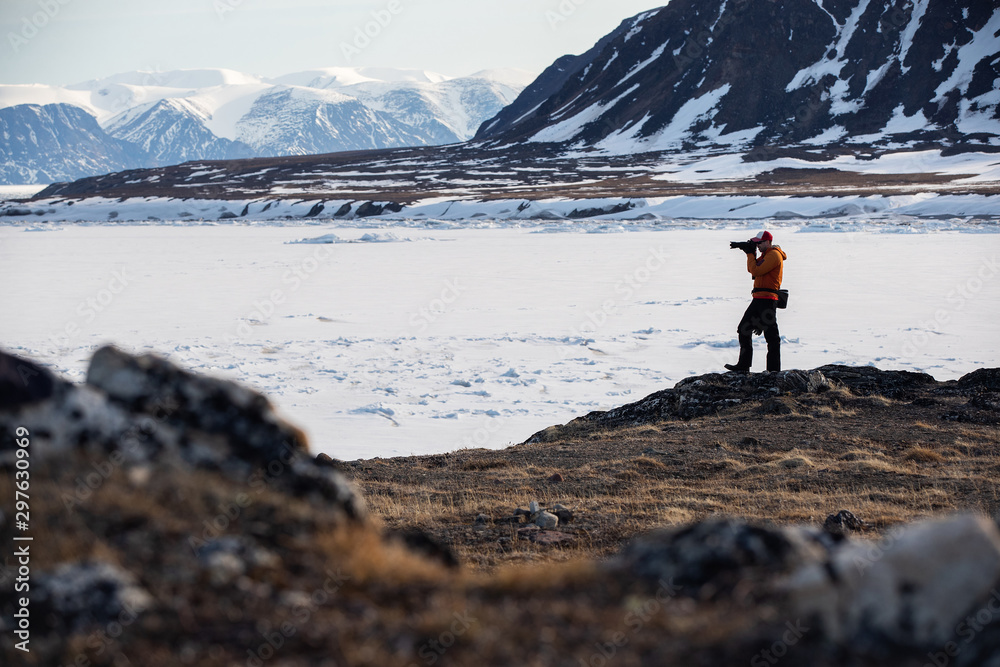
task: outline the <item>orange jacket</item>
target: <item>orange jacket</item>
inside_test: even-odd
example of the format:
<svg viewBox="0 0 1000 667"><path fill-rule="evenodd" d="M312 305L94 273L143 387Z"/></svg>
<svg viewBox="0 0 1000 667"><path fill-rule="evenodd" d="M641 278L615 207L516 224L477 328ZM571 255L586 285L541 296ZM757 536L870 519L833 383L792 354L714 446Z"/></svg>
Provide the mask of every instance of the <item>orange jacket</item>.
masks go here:
<svg viewBox="0 0 1000 667"><path fill-rule="evenodd" d="M779 289L782 281L783 263L788 255L778 246L773 246L770 250L764 253L759 259L752 255L747 254L747 268L754 278L753 288ZM752 295L754 299L763 299L778 300L777 295L769 292L757 292Z"/></svg>

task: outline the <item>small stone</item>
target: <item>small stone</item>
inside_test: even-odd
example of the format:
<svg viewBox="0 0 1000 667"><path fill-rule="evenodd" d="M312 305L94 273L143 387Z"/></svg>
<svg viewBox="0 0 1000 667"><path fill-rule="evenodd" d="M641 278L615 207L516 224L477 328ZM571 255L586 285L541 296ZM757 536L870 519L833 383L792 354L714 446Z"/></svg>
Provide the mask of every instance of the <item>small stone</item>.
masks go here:
<svg viewBox="0 0 1000 667"><path fill-rule="evenodd" d="M211 583L216 586L225 586L244 574L246 571L246 565L236 554L218 551L210 554L205 559L205 564Z"/></svg>
<svg viewBox="0 0 1000 667"><path fill-rule="evenodd" d="M857 517L849 511L845 510L841 510L836 514L829 515L825 520L823 528L827 533L837 537L844 537L853 532L862 531L865 527L865 522Z"/></svg>
<svg viewBox="0 0 1000 667"><path fill-rule="evenodd" d="M476 516L475 521L475 525L486 525L489 521L489 517L486 515L481 513Z"/></svg>
<svg viewBox="0 0 1000 667"><path fill-rule="evenodd" d="M560 473L556 473L548 477L548 481L553 482L560 482L565 481L563 477Z"/></svg>
<svg viewBox="0 0 1000 667"><path fill-rule="evenodd" d="M529 504L529 510L532 515L538 514L541 510L539 503L536 501L531 501Z"/></svg>
<svg viewBox="0 0 1000 667"><path fill-rule="evenodd" d="M543 529L553 529L557 527L559 523L559 519L556 515L552 514L547 511L541 511L534 520L535 525L536 525Z"/></svg>
<svg viewBox="0 0 1000 667"><path fill-rule="evenodd" d="M152 475L152 470L150 466L146 465L140 465L128 469L127 474L127 478L130 484L139 487L145 487L148 483Z"/></svg>
<svg viewBox="0 0 1000 667"><path fill-rule="evenodd" d="M572 522L574 519L574 514L570 509L557 505L553 510L553 512L558 519L560 525Z"/></svg>

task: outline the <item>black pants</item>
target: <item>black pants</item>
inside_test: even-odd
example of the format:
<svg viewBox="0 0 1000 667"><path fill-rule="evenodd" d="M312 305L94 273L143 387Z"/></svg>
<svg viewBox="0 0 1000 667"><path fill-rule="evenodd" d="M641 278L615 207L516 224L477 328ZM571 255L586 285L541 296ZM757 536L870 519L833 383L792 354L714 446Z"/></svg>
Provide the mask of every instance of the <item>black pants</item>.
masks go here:
<svg viewBox="0 0 1000 667"><path fill-rule="evenodd" d="M767 371L781 371L780 352L780 337L776 317L776 311L777 301L768 299L753 299L740 322L737 329L740 346L740 357L737 365L742 369L747 370L751 368L753 355L752 338L754 331L762 331L767 343Z"/></svg>

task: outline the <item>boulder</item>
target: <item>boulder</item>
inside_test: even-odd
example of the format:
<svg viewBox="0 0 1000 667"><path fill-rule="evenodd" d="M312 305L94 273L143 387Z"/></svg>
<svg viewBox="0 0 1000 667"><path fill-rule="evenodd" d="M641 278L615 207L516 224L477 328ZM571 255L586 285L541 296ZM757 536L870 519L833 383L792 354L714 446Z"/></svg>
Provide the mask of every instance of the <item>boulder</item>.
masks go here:
<svg viewBox="0 0 1000 667"><path fill-rule="evenodd" d="M994 522L980 516L961 515L944 519L916 523L894 531L880 543L853 542L836 549L828 561L807 564L792 576L786 584L798 613L818 618L832 641L850 641L860 647L883 646L887 643L934 649L952 641L964 620L988 603L1000 584L1000 532Z"/></svg>
<svg viewBox="0 0 1000 667"><path fill-rule="evenodd" d="M853 532L859 532L865 529L865 523L851 512L847 510L842 510L835 514L829 515L824 522L823 528L826 532L835 537L840 538L846 537Z"/></svg>
<svg viewBox="0 0 1000 667"><path fill-rule="evenodd" d="M56 380L50 372L35 363L0 351L0 406L19 406L41 401L50 397L54 391Z"/></svg>
<svg viewBox="0 0 1000 667"><path fill-rule="evenodd" d="M59 632L71 633L104 626L111 622L118 622L125 625L136 619L137 615L152 607L155 601L151 595L137 584L134 575L116 565L99 561L83 561L63 564L48 572L40 572L32 581L32 617L38 619L40 626Z"/></svg>
<svg viewBox="0 0 1000 667"><path fill-rule="evenodd" d="M313 459L302 431L280 419L265 396L229 381L191 373L156 355L133 356L110 346L96 351L87 373L87 384L80 386L58 379L31 362L4 354L0 359L0 390L9 393L14 400L0 402L0 435L24 426L30 433L33 461L40 463L63 463L66 452L76 451L99 460L109 471L160 464L213 470L239 482L253 481L302 497L313 497L358 519L366 514L364 500L338 471ZM0 440L0 465L13 456L14 437ZM26 386L17 379L23 376L30 380Z"/></svg>
<svg viewBox="0 0 1000 667"><path fill-rule="evenodd" d="M854 395L878 395L890 398L911 400L920 391L940 384L929 374L907 371L882 370L871 366L826 365L816 369L827 378L847 387Z"/></svg>
<svg viewBox="0 0 1000 667"><path fill-rule="evenodd" d="M103 391L110 401L134 413L146 414L169 422L185 431L198 431L207 435L220 436L244 458L257 460L264 463L287 455L287 449L302 454L309 450L302 431L279 419L265 396L231 381L195 374L181 369L165 358L151 354L133 356L113 347L103 347L94 354L87 372L87 383Z"/></svg>
<svg viewBox="0 0 1000 667"><path fill-rule="evenodd" d="M1000 368L981 368L963 376L957 382L959 387L966 390L978 388L996 392L1000 392Z"/></svg>
<svg viewBox="0 0 1000 667"><path fill-rule="evenodd" d="M757 584L789 574L806 565L826 561L831 542L818 531L795 527L782 528L751 524L737 519L711 519L693 525L659 530L631 542L609 565L612 571L653 584L668 580L688 596L710 598L730 594L740 584Z"/></svg>
<svg viewBox="0 0 1000 667"><path fill-rule="evenodd" d="M560 525L566 524L572 522L574 519L574 513L568 508L558 503L553 506L551 511L559 520Z"/></svg>

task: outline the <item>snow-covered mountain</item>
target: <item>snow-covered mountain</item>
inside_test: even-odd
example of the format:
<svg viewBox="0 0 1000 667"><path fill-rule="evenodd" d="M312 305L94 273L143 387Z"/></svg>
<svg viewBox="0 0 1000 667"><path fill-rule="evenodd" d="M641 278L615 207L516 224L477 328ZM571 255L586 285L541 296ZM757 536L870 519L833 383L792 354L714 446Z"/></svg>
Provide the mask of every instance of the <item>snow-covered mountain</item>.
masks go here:
<svg viewBox="0 0 1000 667"><path fill-rule="evenodd" d="M276 87L257 98L248 113L241 118L237 125L237 136L250 145L258 156L304 155L374 148L427 145L426 138L407 125L386 113L372 109L356 98L332 91L298 87Z"/></svg>
<svg viewBox="0 0 1000 667"><path fill-rule="evenodd" d="M167 98L154 102L146 103L125 111L111 119L104 130L111 136L139 147L158 165L175 164L198 159L220 160L245 158L254 156L254 150L245 143L217 137L205 125L206 118L204 113L184 98Z"/></svg>
<svg viewBox="0 0 1000 667"><path fill-rule="evenodd" d="M117 171L144 166L147 153L129 143L107 135L92 116L78 107L66 104L50 104L42 105L23 104L0 110L0 183L9 184L69 181L95 174Z"/></svg>
<svg viewBox="0 0 1000 667"><path fill-rule="evenodd" d="M532 74L516 70L487 71L458 79L423 71L373 68L331 68L295 73L271 79L221 69L133 72L68 86L0 85L0 111L22 106L60 104L74 107L92 118L86 123L98 155L107 152L102 145L117 138L134 147L138 162L128 166L158 166L199 159L223 159L444 144L468 140L484 121L494 116L530 82ZM76 154L44 151L39 145L33 152L31 138L41 132L74 133L77 114L57 114L44 120L24 111L7 113L7 128L20 146L18 168L0 175L0 182L12 182L10 178L31 178L40 183L56 174L90 175L109 171L95 166L96 171L82 171Z"/></svg>
<svg viewBox="0 0 1000 667"><path fill-rule="evenodd" d="M648 151L690 151L705 148L742 150L765 147L869 147L874 150L928 146L1000 145L1000 10L995 3L978 0L786 0L777 3L752 0L672 0L668 6L630 18L584 55L562 58L543 73L518 99L480 129L477 138L495 146L518 142L551 142L621 154Z"/></svg>

